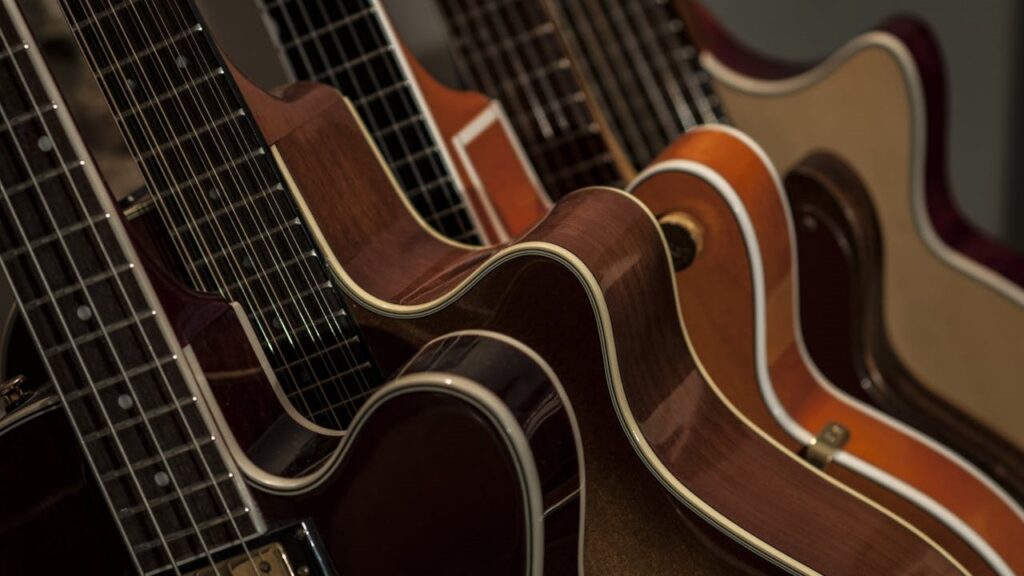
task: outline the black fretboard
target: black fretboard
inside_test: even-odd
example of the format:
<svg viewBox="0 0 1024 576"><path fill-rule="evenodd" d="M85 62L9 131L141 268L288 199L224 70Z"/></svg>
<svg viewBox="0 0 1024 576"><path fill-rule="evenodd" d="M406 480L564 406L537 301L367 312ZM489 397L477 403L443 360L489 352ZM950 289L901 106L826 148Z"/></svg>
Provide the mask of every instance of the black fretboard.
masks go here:
<svg viewBox="0 0 1024 576"><path fill-rule="evenodd" d="M414 80L378 2L374 0L257 0L268 16L279 48L284 55L295 79L321 82L333 85L351 100L402 189L423 218L439 232L461 242L480 244L480 239L459 183L454 176L430 117L414 87Z"/></svg>
<svg viewBox="0 0 1024 576"><path fill-rule="evenodd" d="M215 440L180 355L180 350L132 250L123 228L71 121L13 0L0 1L0 261L80 442L141 573L154 573L233 544L260 531L260 521L232 464L223 455L219 440Z"/></svg>
<svg viewBox="0 0 1024 576"><path fill-rule="evenodd" d="M349 318L339 290L313 242L271 153L190 0L61 0L65 13L149 186L165 228L195 289L218 293L243 305L290 400L300 412L320 425L344 429L360 405L380 385L380 376L354 322Z"/></svg>
<svg viewBox="0 0 1024 576"><path fill-rule="evenodd" d="M687 37L683 22L670 2L659 0L557 0L551 3L556 9L556 16L585 78L596 94L613 130L635 167L643 168L682 132L699 124L725 122L719 99L709 85L709 78L699 65L698 52Z"/></svg>
<svg viewBox="0 0 1024 576"><path fill-rule="evenodd" d="M437 0L447 22L460 72L473 87L502 102L546 190L555 198L589 185L622 185L623 176L593 114L592 106L570 63L569 54L542 0Z"/></svg>

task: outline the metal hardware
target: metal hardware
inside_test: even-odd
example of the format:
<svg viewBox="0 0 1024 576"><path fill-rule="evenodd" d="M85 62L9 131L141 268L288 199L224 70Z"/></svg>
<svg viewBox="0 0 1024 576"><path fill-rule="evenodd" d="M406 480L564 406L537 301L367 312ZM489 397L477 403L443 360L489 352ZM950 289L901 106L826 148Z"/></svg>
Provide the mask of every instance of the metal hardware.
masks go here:
<svg viewBox="0 0 1024 576"><path fill-rule="evenodd" d="M658 220L667 243L674 270L678 272L686 269L694 262L702 247L702 229L696 220L687 213L677 211L667 213L659 216Z"/></svg>
<svg viewBox="0 0 1024 576"><path fill-rule="evenodd" d="M187 576L213 576L217 574L225 574L229 576L296 576L296 572L291 568L284 548L279 543L272 543L255 550L235 556L223 561L219 562L214 566L208 566L187 574Z"/></svg>
<svg viewBox="0 0 1024 576"><path fill-rule="evenodd" d="M25 401L29 395L21 388L25 381L24 376L18 375L0 384L0 415L4 415L8 412L12 411Z"/></svg>
<svg viewBox="0 0 1024 576"><path fill-rule="evenodd" d="M850 436L849 430L839 423L829 422L804 451L804 456L811 464L823 470L832 460L835 454L842 449L849 440Z"/></svg>

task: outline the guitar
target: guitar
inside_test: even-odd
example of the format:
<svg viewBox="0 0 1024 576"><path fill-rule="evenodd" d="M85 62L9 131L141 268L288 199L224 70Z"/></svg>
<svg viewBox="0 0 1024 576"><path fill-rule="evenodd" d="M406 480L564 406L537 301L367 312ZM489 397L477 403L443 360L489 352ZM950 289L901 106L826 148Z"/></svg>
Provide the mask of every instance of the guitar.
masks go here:
<svg viewBox="0 0 1024 576"><path fill-rule="evenodd" d="M1012 541L1021 536L1024 514L1007 494L970 463L926 437L871 410L849 402L807 362L794 318L795 293L791 289L794 259L790 256L785 201L779 199L782 188L773 168L752 142L721 130L706 130L671 145L630 187L660 218L677 262L680 302L697 355L744 414L793 450L805 450L813 457L826 438L815 438L833 420L851 428L853 441L827 450L839 455L829 472L913 521L959 557L973 572L1004 573L1021 562ZM613 40L606 35L618 25L659 22L651 13L662 9L660 3L620 5L598 14L592 2L564 2L555 7L536 2L524 1L478 8L455 18L456 2L445 2L461 49L480 53L471 24L521 39L530 30L545 29L541 19L561 11L561 25L572 27L567 45L581 44L575 52L558 48L558 38L518 45L511 58L520 60L520 66L544 71L537 54L556 62L581 62L583 70L574 75L593 79L594 104L604 117L613 118L608 133L617 134L634 163L648 161L657 146L701 119L719 122L718 102L705 83L694 81L663 89L656 79L692 65L679 59L685 52L666 48L661 38ZM542 76L517 88L538 98L554 92L545 109L554 109L567 92L586 90L564 63L556 75ZM781 237L768 242L744 241L737 226L726 222L750 217L744 213L768 210L774 210L771 222L761 224L760 235ZM921 469L942 477L964 478L958 485L978 497L967 497L921 477ZM766 297L756 281L736 283L743 276L761 277L775 274L767 305L751 309L750 303ZM616 66L628 71L642 89L627 88L622 74L612 74ZM736 342L754 343L745 361L738 361ZM718 211L708 211L710 191L720 196ZM582 104L575 115L596 123L602 115L584 116ZM653 70L645 70L645 62L629 58L649 55ZM700 252L701 238L718 249ZM739 249L740 253L723 253L723 243ZM910 454L929 464L926 468L908 458ZM702 187L706 193L702 204L695 196ZM530 126L518 126L519 133L529 134ZM697 257L703 264L687 270ZM678 125L659 122L672 117ZM745 215L733 215L727 204ZM876 443L869 438L888 438Z"/></svg>
<svg viewBox="0 0 1024 576"><path fill-rule="evenodd" d="M695 570L732 574L751 571L813 573L910 573L923 568L944 574L964 572L956 561L913 527L782 450L735 412L694 360L679 320L663 238L651 215L633 197L610 189L583 189L555 206L547 217L514 243L476 249L452 242L422 225L371 148L359 145L367 136L349 104L335 90L311 84L296 84L275 97L255 88L224 63L190 1L170 0L120 5L64 0L62 4L134 155L144 168L164 229L150 234L170 240L192 281L241 298L275 373L289 374L279 344L286 339L307 343L288 315L276 323L263 315L275 302L255 301L238 288L240 279L254 291L285 268L296 281L321 269L321 293L338 295L326 311L303 307L308 326L319 327L317 356L341 349L349 355L332 357L339 369L366 364L392 374L424 343L452 330L492 330L519 339L549 362L574 405L585 455L581 492L546 504L546 522L576 521L583 512L582 558L560 556L562 564L599 573ZM312 383L305 396L279 377L300 411L315 418L332 412L348 426L351 420L335 401L318 409L314 393L351 400L342 406L358 411L365 401L359 388L329 377ZM309 240L300 250L277 255L287 247L271 234L288 229L287 243ZM346 319L346 333L323 331L324 317ZM280 290L295 308L303 292ZM829 526L846 532L840 543L828 537ZM865 559L863 549L888 551Z"/></svg>
<svg viewBox="0 0 1024 576"><path fill-rule="evenodd" d="M787 171L812 150L831 149L858 174L866 186L879 219L883 253L884 324L894 351L914 376L937 395L997 431L1019 447L1024 446L1024 427L1010 406L1018 405L1016 359L1024 350L1024 267L1019 256L973 232L956 211L944 176L943 108L939 57L932 37L913 21L897 20L855 39L813 68L762 77L752 58L699 11L694 16L708 49L699 56L732 119L760 142L781 170ZM782 124L786 126L785 142L776 135ZM942 329L936 329L935 318L942 318Z"/></svg>
<svg viewBox="0 0 1024 576"><path fill-rule="evenodd" d="M0 262L55 386L54 393L10 409L0 421L0 487L17 497L5 499L0 544L5 574L214 574L321 575L338 573L539 574L559 543L577 540L572 521L548 524L550 508L568 502L579 490L578 430L551 370L532 350L502 335L468 331L433 340L367 401L344 436L311 424L288 405L239 306L181 289L138 256L13 0L4 0L0 8L0 203ZM457 540L467 548L454 554L449 546ZM575 546L562 553L574 560Z"/></svg>
<svg viewBox="0 0 1024 576"><path fill-rule="evenodd" d="M525 210L546 212L552 204L539 183L500 104L479 94L452 90L438 83L402 46L379 0L338 1L284 0L256 0L292 79L328 83L350 98L399 185L424 219L436 230L453 239L472 243L505 241L531 223L516 219Z"/></svg>

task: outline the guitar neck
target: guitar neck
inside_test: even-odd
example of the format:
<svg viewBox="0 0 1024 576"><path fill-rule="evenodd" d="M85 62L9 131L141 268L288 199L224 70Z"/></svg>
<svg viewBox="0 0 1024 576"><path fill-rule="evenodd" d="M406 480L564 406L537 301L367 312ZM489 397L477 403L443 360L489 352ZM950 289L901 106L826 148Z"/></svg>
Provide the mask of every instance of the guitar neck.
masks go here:
<svg viewBox="0 0 1024 576"><path fill-rule="evenodd" d="M457 176L392 28L378 0L256 0L267 16L266 20L294 79L329 83L350 98L401 188L424 219L439 232L459 241L477 244L481 241L465 200L464 189Z"/></svg>
<svg viewBox="0 0 1024 576"><path fill-rule="evenodd" d="M217 293L243 306L290 401L308 418L326 427L345 428L360 405L380 383L380 377L355 323L349 318L339 289L335 286L261 133L190 0L61 0L61 5L149 186L166 235L171 239L194 289Z"/></svg>
<svg viewBox="0 0 1024 576"><path fill-rule="evenodd" d="M0 261L72 425L140 573L154 573L229 546L262 530L260 519L238 474L213 431L175 338L93 164L13 0L2 0L0 16L0 233Z"/></svg>
<svg viewBox="0 0 1024 576"><path fill-rule="evenodd" d="M584 186L623 184L624 176L614 150L601 128L594 105L570 63L569 54L542 0L523 0L492 2L474 2L470 0L439 0L452 39L456 61L462 75L477 89L502 103L532 162L543 185L555 199Z"/></svg>
<svg viewBox="0 0 1024 576"><path fill-rule="evenodd" d="M683 21L670 2L659 0L636 0L629 2L602 2L598 0L551 0L550 4L584 77L592 88L616 135L636 168L646 166L683 131L701 124L726 122L720 103L709 84L709 78L699 65L698 52L687 36Z"/></svg>

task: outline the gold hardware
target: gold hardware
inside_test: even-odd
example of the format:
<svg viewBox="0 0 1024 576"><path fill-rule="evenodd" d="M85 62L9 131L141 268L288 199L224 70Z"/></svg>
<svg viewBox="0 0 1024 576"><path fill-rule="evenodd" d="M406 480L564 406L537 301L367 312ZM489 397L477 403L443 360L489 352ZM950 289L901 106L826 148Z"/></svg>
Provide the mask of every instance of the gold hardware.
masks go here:
<svg viewBox="0 0 1024 576"><path fill-rule="evenodd" d="M675 211L660 215L658 221L665 236L674 269L678 272L688 268L696 258L702 248L703 240L703 231L696 219L686 212Z"/></svg>
<svg viewBox="0 0 1024 576"><path fill-rule="evenodd" d="M230 576L296 576L289 563L285 550L280 544L273 543L255 550L235 556L227 560L219 562L214 566L206 566L185 576L213 576L217 574L226 574Z"/></svg>
<svg viewBox="0 0 1024 576"><path fill-rule="evenodd" d="M836 452L842 449L849 440L850 436L849 430L842 425L831 421L805 449L805 458L816 467L823 469L832 461Z"/></svg>

